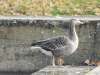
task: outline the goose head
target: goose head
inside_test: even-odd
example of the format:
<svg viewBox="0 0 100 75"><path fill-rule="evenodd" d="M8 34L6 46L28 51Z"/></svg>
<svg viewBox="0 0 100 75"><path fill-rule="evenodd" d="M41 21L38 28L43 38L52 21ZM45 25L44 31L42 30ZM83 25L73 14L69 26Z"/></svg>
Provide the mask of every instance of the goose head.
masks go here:
<svg viewBox="0 0 100 75"><path fill-rule="evenodd" d="M71 25L83 24L82 22L77 19L71 19L70 22Z"/></svg>

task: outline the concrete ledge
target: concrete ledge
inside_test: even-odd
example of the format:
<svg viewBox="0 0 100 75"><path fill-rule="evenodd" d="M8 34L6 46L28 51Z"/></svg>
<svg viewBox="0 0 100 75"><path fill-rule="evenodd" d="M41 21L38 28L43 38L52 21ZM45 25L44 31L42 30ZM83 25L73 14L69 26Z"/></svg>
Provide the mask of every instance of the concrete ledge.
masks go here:
<svg viewBox="0 0 100 75"><path fill-rule="evenodd" d="M97 67L85 75L100 75L100 66Z"/></svg>
<svg viewBox="0 0 100 75"><path fill-rule="evenodd" d="M55 67L49 66L47 67L46 67L40 70L39 71L32 74L30 75L71 75L69 74L74 75L84 75L89 72L92 71L90 70L95 68L95 66L62 66L61 68L59 67L53 68Z"/></svg>
<svg viewBox="0 0 100 75"><path fill-rule="evenodd" d="M3 19L17 19L28 20L26 19L33 20L69 20L73 18L76 18L80 20L100 20L100 17L98 16L91 16L93 17L85 16L84 17L78 16L65 16L61 17L57 16L39 16L35 17L31 16L0 16L1 21Z"/></svg>

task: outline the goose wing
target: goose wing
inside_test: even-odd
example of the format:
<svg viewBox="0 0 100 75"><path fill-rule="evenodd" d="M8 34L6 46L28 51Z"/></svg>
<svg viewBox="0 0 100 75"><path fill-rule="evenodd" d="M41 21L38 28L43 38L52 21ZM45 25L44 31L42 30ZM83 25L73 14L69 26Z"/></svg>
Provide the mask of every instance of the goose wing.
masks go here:
<svg viewBox="0 0 100 75"><path fill-rule="evenodd" d="M33 46L38 46L47 51L54 51L66 46L67 46L69 39L69 38L64 36L61 36L57 37L50 39L40 41L30 44Z"/></svg>

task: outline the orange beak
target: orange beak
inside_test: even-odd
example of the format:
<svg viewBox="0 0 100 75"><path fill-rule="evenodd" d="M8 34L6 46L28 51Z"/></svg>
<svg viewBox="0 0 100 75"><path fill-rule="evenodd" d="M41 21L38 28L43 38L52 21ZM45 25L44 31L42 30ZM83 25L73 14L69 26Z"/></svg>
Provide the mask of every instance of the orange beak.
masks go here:
<svg viewBox="0 0 100 75"><path fill-rule="evenodd" d="M82 22L78 21L78 24L84 24Z"/></svg>

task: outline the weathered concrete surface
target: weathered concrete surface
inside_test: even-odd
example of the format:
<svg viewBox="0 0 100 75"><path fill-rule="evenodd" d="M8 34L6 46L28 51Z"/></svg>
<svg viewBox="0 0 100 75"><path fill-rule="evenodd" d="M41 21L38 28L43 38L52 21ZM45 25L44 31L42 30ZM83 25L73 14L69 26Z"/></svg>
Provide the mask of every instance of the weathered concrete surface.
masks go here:
<svg viewBox="0 0 100 75"><path fill-rule="evenodd" d="M4 19L12 20L15 19L20 20L18 19L25 20L29 20L27 19L32 20L69 20L73 18L76 18L80 20L94 20L92 21L96 20L100 20L100 17L98 16L36 16L38 17L30 16L1 16L0 14L0 18L1 20Z"/></svg>
<svg viewBox="0 0 100 75"><path fill-rule="evenodd" d="M96 67L93 66L62 66L61 68L59 67L53 68L55 67L49 66L47 67L46 67L30 75L84 75L89 72Z"/></svg>
<svg viewBox="0 0 100 75"><path fill-rule="evenodd" d="M45 55L39 51L35 50L30 50L30 45L31 43L36 41L50 38L62 35L67 36L68 36L69 26L69 22L66 20L62 21L64 20L17 20L13 19L15 20L0 20L0 71L33 71L38 70L49 65L51 65L51 59L50 57ZM65 64L69 64L82 65L86 59L89 59L91 61L96 61L96 62L100 61L100 46L99 48L100 42L100 21L87 21L83 20L84 24L79 26L76 26L76 30L80 40L78 49L73 54L69 56L64 58ZM56 60L56 65L57 63L57 58Z"/></svg>
<svg viewBox="0 0 100 75"><path fill-rule="evenodd" d="M100 66L97 67L85 75L100 75Z"/></svg>

